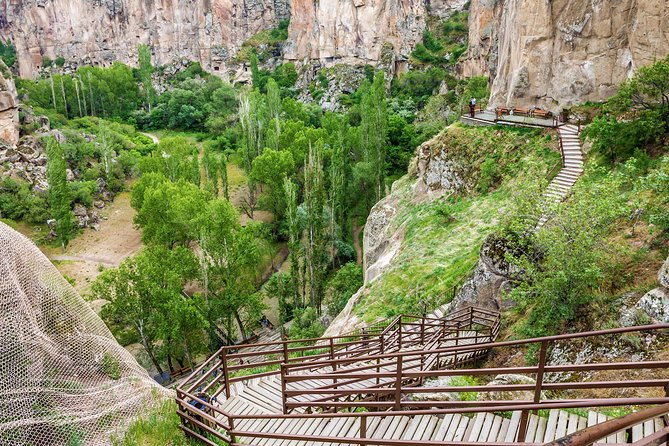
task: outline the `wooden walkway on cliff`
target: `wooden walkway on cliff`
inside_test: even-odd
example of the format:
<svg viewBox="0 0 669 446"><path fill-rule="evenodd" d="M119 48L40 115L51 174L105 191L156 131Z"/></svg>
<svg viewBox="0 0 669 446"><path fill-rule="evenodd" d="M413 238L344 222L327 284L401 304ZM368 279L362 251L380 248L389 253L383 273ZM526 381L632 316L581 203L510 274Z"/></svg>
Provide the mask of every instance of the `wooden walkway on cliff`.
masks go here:
<svg viewBox="0 0 669 446"><path fill-rule="evenodd" d="M669 323L513 341L495 342L500 325L499 314L470 306L444 317L399 316L345 336L259 344L253 348L223 347L177 389L178 412L184 432L210 446L219 444L277 446L373 445L388 446L485 445L489 446L542 444L559 440L561 446L586 446L590 444L632 444L636 446L657 446L669 440L669 424L665 416L669 409L669 361L615 362L611 361L550 364L548 357L553 346L583 342L609 342L616 336L650 335L661 344L669 333ZM537 347L538 363L533 366L477 368L477 361L492 350L501 355L515 353L533 345ZM501 374L523 375L534 379L520 384L457 385L454 379L465 377L494 377ZM645 409L611 421L602 411L611 406ZM592 397L594 389L619 390L606 397ZM578 379L579 374L596 377L586 383ZM441 378L436 384L425 385L430 378ZM434 395L457 395L447 400ZM633 389L645 389L637 398ZM570 379L555 379L565 373Z"/></svg>

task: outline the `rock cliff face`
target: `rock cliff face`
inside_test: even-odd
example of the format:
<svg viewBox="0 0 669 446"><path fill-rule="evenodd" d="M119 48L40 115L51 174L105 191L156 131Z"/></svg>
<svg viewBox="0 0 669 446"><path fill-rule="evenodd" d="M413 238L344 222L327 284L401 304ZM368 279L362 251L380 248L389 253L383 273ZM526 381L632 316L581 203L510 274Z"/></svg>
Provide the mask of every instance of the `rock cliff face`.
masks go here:
<svg viewBox="0 0 669 446"><path fill-rule="evenodd" d="M13 147L18 142L19 136L19 101L13 79L9 70L2 60L0 60L0 145L3 141Z"/></svg>
<svg viewBox="0 0 669 446"><path fill-rule="evenodd" d="M263 30L276 27L279 21L290 16L289 0L97 0L85 2L81 0L12 0L7 2L6 11L0 11L0 29L14 44L17 50L19 72L22 77L32 77L42 65L44 56L53 60L59 56L78 64L110 65L115 59L132 64L136 63L138 44L145 43L151 46L155 65L162 65L181 57L199 61L206 70L226 72L230 61L245 40Z"/></svg>
<svg viewBox="0 0 669 446"><path fill-rule="evenodd" d="M97 0L86 2L79 0L9 0L4 11L0 11L0 29L15 45L18 55L18 69L22 77L33 77L43 65L44 56L52 60L62 55L68 63L108 65L116 59L130 64L136 63L138 43L146 43L152 48L155 64L162 65L183 57L199 61L206 70L232 76L237 68L232 61L243 42L262 31L276 27L281 19L292 18L285 54L287 60L317 60L326 65L333 63L376 64L383 62L384 67L392 69L405 67L407 57L422 35L428 15L446 17L454 10L462 8L466 0L156 0Z"/></svg>
<svg viewBox="0 0 669 446"><path fill-rule="evenodd" d="M381 62L387 67L399 69L406 67L408 56L422 36L428 14L444 17L454 10L462 8L466 1L460 0L331 0L292 0L292 18L289 30L289 42L286 49L285 58L291 60L315 59L328 63L374 63Z"/></svg>
<svg viewBox="0 0 669 446"><path fill-rule="evenodd" d="M470 10L470 47L466 58L461 65L462 73L467 76L485 74L492 78L491 105L542 105L555 110L578 102L602 100L614 94L618 85L629 77L635 69L669 54L669 0L472 0Z"/></svg>

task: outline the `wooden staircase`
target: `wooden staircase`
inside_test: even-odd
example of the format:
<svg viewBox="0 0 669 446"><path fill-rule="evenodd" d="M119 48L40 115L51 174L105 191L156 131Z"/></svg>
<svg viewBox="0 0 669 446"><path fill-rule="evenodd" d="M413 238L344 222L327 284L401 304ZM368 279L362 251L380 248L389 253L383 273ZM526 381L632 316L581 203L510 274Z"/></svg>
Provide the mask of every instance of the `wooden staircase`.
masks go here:
<svg viewBox="0 0 669 446"><path fill-rule="evenodd" d="M550 207L555 203L563 201L571 191L572 188L583 172L584 161L580 143L580 131L578 126L567 124L557 128L560 141L563 165L561 170L548 186L544 193L545 210L536 228L539 229L550 219Z"/></svg>
<svg viewBox="0 0 669 446"><path fill-rule="evenodd" d="M186 383L177 389L178 413L183 422L182 429L190 436L210 446L219 444L277 446L319 446L345 444L389 446L426 446L465 443L492 446L502 444L541 444L554 441L591 426L597 427L609 419L600 410L606 406L635 406L669 403L669 391L665 397L643 398L621 397L614 400L545 399L544 393L590 388L586 382L543 383L544 373L585 371L591 366L596 370L616 370L669 369L669 361L651 361L647 363L612 363L551 365L546 363L546 354L552 342L598 336L627 335L636 332L669 332L669 324L624 328L579 334L495 343L499 328L499 316L485 310L466 308L444 318L402 316L343 337L317 339L307 346L305 341L283 341L255 346L226 346L196 370ZM492 348L516 348L538 343L540 360L537 366L501 369L469 368ZM596 443L645 445L644 440L661 438L669 429L666 416L654 416L603 436ZM479 385L472 387L423 387L423 379L430 377L465 376L494 376L501 373L536 375L537 383L524 385ZM532 392L535 401L515 399L507 401L456 399L452 401L412 399L411 394L473 392ZM641 379L623 381L594 382L592 388L630 388L669 389L669 379ZM239 361L247 355L263 358L258 360ZM448 309L440 308L430 316L438 316Z"/></svg>

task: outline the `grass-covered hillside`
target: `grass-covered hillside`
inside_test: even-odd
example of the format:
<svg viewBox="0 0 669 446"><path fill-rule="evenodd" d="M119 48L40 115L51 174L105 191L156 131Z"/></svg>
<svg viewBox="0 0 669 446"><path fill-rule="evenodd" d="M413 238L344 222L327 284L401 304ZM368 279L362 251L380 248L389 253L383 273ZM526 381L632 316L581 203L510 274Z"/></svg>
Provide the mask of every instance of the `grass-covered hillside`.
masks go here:
<svg viewBox="0 0 669 446"><path fill-rule="evenodd" d="M440 157L457 162L462 168L462 175L466 183L463 189L433 200L422 194L415 194L417 175L415 168L395 184L389 200L395 201L397 211L387 232L404 231L404 237L400 250L382 275L367 286L355 311L365 322L402 313L421 313L425 304L430 309L448 301L452 296L453 289L463 281L477 261L480 247L485 237L497 228L508 212L514 195L533 184L545 183L559 164L556 135L548 131L522 129L465 127L458 124L450 127L426 144L433 159Z"/></svg>

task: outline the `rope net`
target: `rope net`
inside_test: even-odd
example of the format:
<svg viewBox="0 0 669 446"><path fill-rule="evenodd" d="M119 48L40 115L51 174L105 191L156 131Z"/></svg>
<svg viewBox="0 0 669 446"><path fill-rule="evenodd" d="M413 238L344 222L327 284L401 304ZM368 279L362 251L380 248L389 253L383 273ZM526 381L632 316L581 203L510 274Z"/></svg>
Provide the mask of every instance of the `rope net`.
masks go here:
<svg viewBox="0 0 669 446"><path fill-rule="evenodd" d="M90 445L109 445L113 437L121 436L132 418L139 415L162 398L170 395L168 391L154 382L129 352L119 345L103 322L33 243L0 221L0 446L63 445L71 446Z"/></svg>

